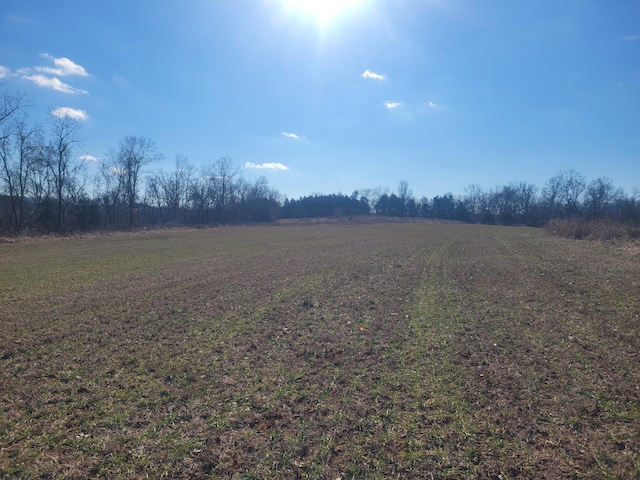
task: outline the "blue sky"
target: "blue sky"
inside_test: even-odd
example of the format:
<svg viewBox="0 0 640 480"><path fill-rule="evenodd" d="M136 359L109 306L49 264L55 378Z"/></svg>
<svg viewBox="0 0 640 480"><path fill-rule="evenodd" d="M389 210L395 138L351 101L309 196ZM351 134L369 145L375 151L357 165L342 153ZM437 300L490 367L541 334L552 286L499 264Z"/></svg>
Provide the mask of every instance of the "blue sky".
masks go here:
<svg viewBox="0 0 640 480"><path fill-rule="evenodd" d="M640 183L640 0L605 0L473 0L156 0L150 1L6 0L0 1L0 76L6 87L22 91L32 100L31 118L44 123L51 111L79 117L85 142L78 154L99 160L126 135L140 135L154 140L166 159L157 169L171 170L176 154L185 155L197 169L223 156L231 158L248 180L265 174L271 185L290 198L313 193L350 193L356 189L382 187L395 191L400 180L407 180L417 197L463 192L472 182L487 188L522 180L541 186L561 170L575 169L590 180L605 175L628 193Z"/></svg>

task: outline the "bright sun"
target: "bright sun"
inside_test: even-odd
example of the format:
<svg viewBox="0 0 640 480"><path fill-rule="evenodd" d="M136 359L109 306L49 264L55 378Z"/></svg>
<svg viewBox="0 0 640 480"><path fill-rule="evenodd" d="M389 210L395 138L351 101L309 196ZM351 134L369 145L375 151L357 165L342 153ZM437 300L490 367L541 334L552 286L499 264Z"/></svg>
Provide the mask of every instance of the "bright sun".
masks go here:
<svg viewBox="0 0 640 480"><path fill-rule="evenodd" d="M289 8L296 10L307 16L311 17L320 24L325 25L329 23L348 10L362 2L362 0L289 0L287 3Z"/></svg>

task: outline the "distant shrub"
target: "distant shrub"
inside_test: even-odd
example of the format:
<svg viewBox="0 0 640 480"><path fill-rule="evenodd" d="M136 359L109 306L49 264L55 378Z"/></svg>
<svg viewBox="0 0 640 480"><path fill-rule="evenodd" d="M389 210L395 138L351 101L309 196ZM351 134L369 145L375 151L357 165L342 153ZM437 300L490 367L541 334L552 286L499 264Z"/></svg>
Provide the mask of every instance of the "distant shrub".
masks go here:
<svg viewBox="0 0 640 480"><path fill-rule="evenodd" d="M545 230L552 235L580 240L580 239L595 240L607 242L626 241L630 241L640 239L640 228L608 220L597 220L589 221L582 219L552 219L545 225Z"/></svg>

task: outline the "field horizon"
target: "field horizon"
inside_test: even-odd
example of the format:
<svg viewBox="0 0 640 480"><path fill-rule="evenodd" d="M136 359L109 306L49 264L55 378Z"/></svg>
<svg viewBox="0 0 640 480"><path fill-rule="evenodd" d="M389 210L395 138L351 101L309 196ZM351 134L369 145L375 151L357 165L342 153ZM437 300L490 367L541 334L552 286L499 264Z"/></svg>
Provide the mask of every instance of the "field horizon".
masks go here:
<svg viewBox="0 0 640 480"><path fill-rule="evenodd" d="M550 237L542 229L441 223L270 225L148 231L39 240L0 244L0 478L342 478L640 478L640 256L601 244Z"/></svg>

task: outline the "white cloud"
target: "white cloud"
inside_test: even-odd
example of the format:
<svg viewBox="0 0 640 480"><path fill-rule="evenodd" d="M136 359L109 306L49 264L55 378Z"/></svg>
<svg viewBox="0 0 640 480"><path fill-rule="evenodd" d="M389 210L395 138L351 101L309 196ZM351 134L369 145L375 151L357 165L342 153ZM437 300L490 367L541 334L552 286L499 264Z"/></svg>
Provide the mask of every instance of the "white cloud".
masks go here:
<svg viewBox="0 0 640 480"><path fill-rule="evenodd" d="M89 75L85 68L77 64L65 57L55 58L50 55L45 53L40 56L47 59L53 60L55 67L49 67L41 66L35 67L35 70L41 72L51 75L58 76L67 76L72 75L83 76L85 77Z"/></svg>
<svg viewBox="0 0 640 480"><path fill-rule="evenodd" d="M86 111L69 107L59 107L49 112L54 116L61 118L68 117L77 120L86 121L89 117Z"/></svg>
<svg viewBox="0 0 640 480"><path fill-rule="evenodd" d="M364 70L366 71L362 73L362 78L369 79L380 80L384 80L386 79L386 75L382 75L371 71L369 70Z"/></svg>
<svg viewBox="0 0 640 480"><path fill-rule="evenodd" d="M624 40L631 41L637 40L640 39L640 35L629 35L624 37Z"/></svg>
<svg viewBox="0 0 640 480"><path fill-rule="evenodd" d="M99 162L101 159L98 157L97 157L87 154L83 155L82 155L78 158L81 160L91 162Z"/></svg>
<svg viewBox="0 0 640 480"><path fill-rule="evenodd" d="M44 75L38 74L32 75L23 75L22 78L30 81L40 87L52 89L63 93L74 94L88 94L88 92L84 90L78 89L67 84L54 77L52 78Z"/></svg>
<svg viewBox="0 0 640 480"><path fill-rule="evenodd" d="M434 109L438 109L441 107L435 103L431 101L428 101L427 104L428 107Z"/></svg>
<svg viewBox="0 0 640 480"><path fill-rule="evenodd" d="M395 109L401 106L403 104L399 102L388 102L388 101L384 103L384 106L388 109Z"/></svg>
<svg viewBox="0 0 640 480"><path fill-rule="evenodd" d="M282 132L282 135L288 138L296 139L300 139L300 137L294 133L286 132Z"/></svg>
<svg viewBox="0 0 640 480"><path fill-rule="evenodd" d="M88 94L87 91L73 87L67 83L61 81L58 77L69 76L76 76L87 77L91 75L84 68L65 57L56 58L46 53L39 55L42 57L53 62L54 66L47 66L25 67L19 69L15 72L24 79L28 80L40 87L52 89L59 92L70 94Z"/></svg>
<svg viewBox="0 0 640 480"><path fill-rule="evenodd" d="M257 164L250 162L244 164L244 168L252 169L256 169L279 170L289 170L289 167L280 163L267 163Z"/></svg>
<svg viewBox="0 0 640 480"><path fill-rule="evenodd" d="M2 79L8 77L10 70L9 68L4 66L0 65L0 79Z"/></svg>

